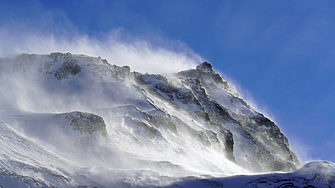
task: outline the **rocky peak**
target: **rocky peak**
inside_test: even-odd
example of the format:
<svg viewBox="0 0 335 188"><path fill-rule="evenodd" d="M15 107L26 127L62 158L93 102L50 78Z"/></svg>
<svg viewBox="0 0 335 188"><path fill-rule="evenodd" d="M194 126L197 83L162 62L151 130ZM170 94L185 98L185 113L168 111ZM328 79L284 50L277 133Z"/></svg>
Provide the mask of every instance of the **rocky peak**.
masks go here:
<svg viewBox="0 0 335 188"><path fill-rule="evenodd" d="M196 67L196 70L203 72L209 73L213 73L214 72L212 68L212 65L211 64L207 62L204 62L202 63Z"/></svg>
<svg viewBox="0 0 335 188"><path fill-rule="evenodd" d="M194 156L193 149L186 143L192 143L192 148L197 148L210 153L202 153L209 161L213 161L211 150L221 154L220 160L236 165L247 170L259 172L278 170L294 171L300 164L295 154L289 149L288 140L273 122L254 110L242 99L235 95L225 79L214 71L212 65L207 62L203 62L194 69L182 71L173 76L167 77L157 74L143 74L136 72L131 72L128 66L121 67L108 63L106 59L71 54L53 53L49 55L34 55L24 54L12 61L13 70L28 70L34 73L39 72L39 80L27 79L27 85L36 84L36 92L40 90L48 94L42 101L34 100L28 102L42 107L49 108L48 104L55 104L56 108L76 111L57 116L60 120L60 125L74 135L76 139L82 141L94 135L101 135L106 137L115 138L115 143L123 147L127 145L121 140L128 140L131 146L135 141L143 151L145 149L152 150L152 143L157 143L157 148L171 147L176 156L185 152L189 156ZM109 107L119 106L130 105L137 107L136 113L129 110L122 115L118 110L112 112ZM57 89L49 90L45 83L53 83L52 87ZM167 141L172 140L179 144L176 148ZM157 150L162 156L166 154L164 150ZM156 117L156 111L161 111L162 116ZM88 111L92 110L92 113L79 112L83 110ZM59 102L55 100L53 96L58 96ZM27 94L36 95L35 91ZM27 76L32 74L24 74L21 76Z"/></svg>
<svg viewBox="0 0 335 188"><path fill-rule="evenodd" d="M186 80L193 80L193 79L197 80L207 89L210 87L217 88L218 85L222 85L227 91L230 90L229 86L226 80L221 76L214 71L211 64L207 62L203 62L194 69L186 70L187 71L182 71L178 73L177 74L178 77L183 79ZM207 85L210 84L211 86Z"/></svg>

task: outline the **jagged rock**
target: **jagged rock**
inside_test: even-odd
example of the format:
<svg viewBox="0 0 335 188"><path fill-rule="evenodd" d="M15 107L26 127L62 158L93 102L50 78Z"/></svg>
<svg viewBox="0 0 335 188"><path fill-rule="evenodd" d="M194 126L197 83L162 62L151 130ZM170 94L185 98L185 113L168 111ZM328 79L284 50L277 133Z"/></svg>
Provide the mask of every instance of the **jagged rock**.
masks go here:
<svg viewBox="0 0 335 188"><path fill-rule="evenodd" d="M213 87L215 88L217 84L219 85L223 85L226 90L229 90L229 86L226 80L218 74L215 73L212 68L211 64L207 63L209 62L205 62L197 66L195 70L193 69L185 71L182 71L178 73L177 74L178 77L185 79L185 78L190 80L191 81L201 82L201 84L203 84L205 88L209 86Z"/></svg>
<svg viewBox="0 0 335 188"><path fill-rule="evenodd" d="M70 120L69 125L72 126L73 130L78 131L81 133L92 134L96 133L100 134L104 136L107 136L106 125L103 119L99 116L92 114L80 112L73 112L71 113L65 114L65 119Z"/></svg>
<svg viewBox="0 0 335 188"><path fill-rule="evenodd" d="M212 73L214 72L212 68L212 65L211 64L207 62L204 62L202 63L196 67L196 70L198 70L202 72L207 72Z"/></svg>
<svg viewBox="0 0 335 188"><path fill-rule="evenodd" d="M54 74L55 77L59 80L68 79L69 77L69 75L75 76L80 73L82 68L78 65L78 60L72 57L72 54L68 53L61 57L64 61L61 66Z"/></svg>

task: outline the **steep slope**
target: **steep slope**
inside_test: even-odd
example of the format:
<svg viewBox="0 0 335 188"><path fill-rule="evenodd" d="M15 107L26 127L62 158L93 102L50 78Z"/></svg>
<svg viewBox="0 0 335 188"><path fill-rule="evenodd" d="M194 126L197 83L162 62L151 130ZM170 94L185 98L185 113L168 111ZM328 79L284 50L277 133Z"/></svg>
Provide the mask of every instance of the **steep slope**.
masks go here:
<svg viewBox="0 0 335 188"><path fill-rule="evenodd" d="M54 53L47 55L23 54L13 58L0 58L0 83L2 87L0 91L0 118L5 125L17 133L15 139L22 136L38 148L43 148L43 152L50 154L50 161L36 164L37 168L46 169L42 171L51 176L34 175L21 172L10 165L0 167L7 174L16 174L24 177L28 176L48 186L73 187L82 185L104 187L113 185L136 186L165 186L187 176L204 177L218 177L259 172L282 171L295 171L300 165L295 154L290 150L288 141L275 123L250 107L227 82L224 78L214 72L211 65L205 62L193 69L166 76L131 72L129 67L120 67L110 64L104 59L66 53ZM43 156L35 154L38 149L26 149L22 148L10 154L0 153L15 159L18 152L31 157L36 161L40 161ZM62 169L58 179L50 180L55 169Z"/></svg>

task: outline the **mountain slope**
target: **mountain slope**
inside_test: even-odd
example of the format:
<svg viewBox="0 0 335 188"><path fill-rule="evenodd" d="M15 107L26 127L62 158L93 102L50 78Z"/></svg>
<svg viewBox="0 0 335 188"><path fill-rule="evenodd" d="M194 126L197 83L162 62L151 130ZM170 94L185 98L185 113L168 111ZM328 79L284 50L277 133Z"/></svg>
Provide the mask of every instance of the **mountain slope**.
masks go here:
<svg viewBox="0 0 335 188"><path fill-rule="evenodd" d="M48 186L68 187L87 186L109 187L113 185L124 186L165 186L189 176L198 177L219 177L260 172L283 171L292 172L299 168L300 164L295 154L290 150L287 138L281 132L276 124L249 106L227 82L224 78L214 72L211 65L205 62L193 69L166 76L131 72L129 67L120 67L110 64L104 59L66 53L54 53L47 55L23 54L13 58L0 58L1 105L0 118L4 126L14 131L13 139L26 138L36 149L15 148L15 144L2 152L2 156L9 156L12 160L1 167L5 174L17 174L17 177L29 177ZM16 153L22 153L41 163L26 162L25 171L18 171L13 164L21 162ZM38 170L35 174L28 171L32 163L49 176L43 176ZM43 162L43 156L36 154L37 148L50 156L48 162Z"/></svg>

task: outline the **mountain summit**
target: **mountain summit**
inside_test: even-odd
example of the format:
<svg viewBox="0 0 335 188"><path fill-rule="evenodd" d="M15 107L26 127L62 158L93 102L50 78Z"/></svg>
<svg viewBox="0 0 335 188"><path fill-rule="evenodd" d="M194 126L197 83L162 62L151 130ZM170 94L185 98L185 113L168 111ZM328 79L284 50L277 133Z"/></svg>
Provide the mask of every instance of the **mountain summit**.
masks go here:
<svg viewBox="0 0 335 188"><path fill-rule="evenodd" d="M288 141L276 124L246 103L226 80L214 71L210 63L205 62L192 69L166 76L158 74L131 72L131 68L127 66L122 67L109 64L105 59L67 53L52 53L48 55L22 54L14 58L0 58L0 82L1 86L0 99L1 150L0 167L4 182L10 182L33 187L78 187L82 186L95 187L145 187L168 186L187 177L207 178L275 171L290 172L296 171L300 166L297 156L290 149Z"/></svg>

